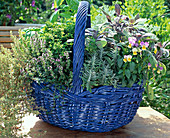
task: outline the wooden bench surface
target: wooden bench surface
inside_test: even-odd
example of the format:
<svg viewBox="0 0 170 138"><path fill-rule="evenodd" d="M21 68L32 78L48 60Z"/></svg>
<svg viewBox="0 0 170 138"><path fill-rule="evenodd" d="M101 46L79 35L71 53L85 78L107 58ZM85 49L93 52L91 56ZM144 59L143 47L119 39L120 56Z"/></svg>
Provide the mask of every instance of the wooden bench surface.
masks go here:
<svg viewBox="0 0 170 138"><path fill-rule="evenodd" d="M34 115L26 116L24 119L24 123L22 128L22 132L25 133L30 131L31 129L31 137L46 138L169 138L170 136L170 119L169 119L160 113L156 111L149 107L140 107L136 115L131 123L127 125L117 129L110 132L100 133L94 133L78 131L73 131L64 129L57 127L54 126L44 122L37 117L33 116ZM36 135L41 134L40 137ZM44 132L47 131L46 133Z"/></svg>
<svg viewBox="0 0 170 138"><path fill-rule="evenodd" d="M12 34L16 36L20 36L19 35L18 31L21 29L32 27L40 27L44 25L42 24L43 25L39 24L34 24L36 25L32 24L27 24L29 25L14 26L0 26L0 50L2 45L6 48L11 48L11 43L13 43L13 41L10 37L10 31L12 31Z"/></svg>

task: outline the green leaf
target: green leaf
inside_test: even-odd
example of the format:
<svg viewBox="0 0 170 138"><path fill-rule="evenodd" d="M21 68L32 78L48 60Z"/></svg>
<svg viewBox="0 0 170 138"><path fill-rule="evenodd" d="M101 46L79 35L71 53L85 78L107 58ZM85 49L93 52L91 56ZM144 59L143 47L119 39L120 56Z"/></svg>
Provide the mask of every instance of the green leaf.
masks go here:
<svg viewBox="0 0 170 138"><path fill-rule="evenodd" d="M122 74L123 72L123 70L119 70L118 74Z"/></svg>
<svg viewBox="0 0 170 138"><path fill-rule="evenodd" d="M166 74L166 66L161 62L160 61L160 66L164 68L163 69L161 72L163 76L164 75Z"/></svg>
<svg viewBox="0 0 170 138"><path fill-rule="evenodd" d="M135 24L139 23L137 24L142 24L142 25L148 20L146 19L137 19L135 23Z"/></svg>
<svg viewBox="0 0 170 138"><path fill-rule="evenodd" d="M152 67L155 67L156 64L157 66L158 62L151 52L147 50L144 50L148 53L148 57L150 64L151 62Z"/></svg>
<svg viewBox="0 0 170 138"><path fill-rule="evenodd" d="M128 69L126 69L125 72L126 77L129 79L131 75L130 70Z"/></svg>
<svg viewBox="0 0 170 138"><path fill-rule="evenodd" d="M23 16L20 16L19 19L22 20L24 19Z"/></svg>
<svg viewBox="0 0 170 138"><path fill-rule="evenodd" d="M137 76L136 75L132 75L133 82L134 81L136 81Z"/></svg>
<svg viewBox="0 0 170 138"><path fill-rule="evenodd" d="M132 62L130 64L130 70L132 73L135 69L135 64L136 63Z"/></svg>
<svg viewBox="0 0 170 138"><path fill-rule="evenodd" d="M56 21L57 21L59 15L59 11L61 10L58 10L56 11L52 14L50 18L50 22L53 23Z"/></svg>
<svg viewBox="0 0 170 138"><path fill-rule="evenodd" d="M141 65L139 65L138 68L138 73L140 74L142 69Z"/></svg>
<svg viewBox="0 0 170 138"><path fill-rule="evenodd" d="M147 84L147 89L146 90L148 94L148 98L151 100L155 99L154 98L154 92L152 87L148 85Z"/></svg>
<svg viewBox="0 0 170 138"><path fill-rule="evenodd" d="M54 8L58 8L63 2L65 0L54 0Z"/></svg>
<svg viewBox="0 0 170 138"><path fill-rule="evenodd" d="M102 39L98 39L96 43L96 45L100 48L102 48L106 46L107 42L105 38L100 38Z"/></svg>
<svg viewBox="0 0 170 138"><path fill-rule="evenodd" d="M132 87L132 86L134 83L134 81L130 80L129 79L128 87Z"/></svg>
<svg viewBox="0 0 170 138"><path fill-rule="evenodd" d="M60 13L60 17L61 16L65 18L70 18L71 16L71 14L66 12L62 13Z"/></svg>
<svg viewBox="0 0 170 138"><path fill-rule="evenodd" d="M121 68L121 67L123 64L123 60L122 59L118 59L117 62L119 68Z"/></svg>
<svg viewBox="0 0 170 138"><path fill-rule="evenodd" d="M126 80L124 78L122 81L122 87L125 87L126 85Z"/></svg>
<svg viewBox="0 0 170 138"><path fill-rule="evenodd" d="M76 10L78 9L79 1L77 0L66 0L67 4L69 5L71 9Z"/></svg>

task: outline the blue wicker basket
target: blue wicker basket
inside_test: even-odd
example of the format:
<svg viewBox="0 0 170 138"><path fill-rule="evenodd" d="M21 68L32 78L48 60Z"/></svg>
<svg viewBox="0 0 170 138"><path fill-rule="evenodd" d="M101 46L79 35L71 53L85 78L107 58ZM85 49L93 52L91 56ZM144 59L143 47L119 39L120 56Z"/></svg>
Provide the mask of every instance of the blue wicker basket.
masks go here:
<svg viewBox="0 0 170 138"><path fill-rule="evenodd" d="M85 28L90 27L90 16L87 15L90 13L90 7L88 2L82 1L79 6L76 19L75 33L74 37L73 54L73 88L70 90L64 90L64 94L60 97L54 98L61 93L57 90L56 90L54 85L50 85L48 89L44 89L46 86L46 84L39 84L35 82L32 83L33 90L32 95L35 99L36 106L44 108L43 110L39 109L39 117L44 121L56 126L67 129L74 130L78 130L92 132L107 132L125 125L131 122L136 113L142 99L142 93L145 89L141 85L135 84L130 88L121 87L115 88L112 86L102 86L92 89L92 93L81 88L82 81L80 77L81 69L83 65L84 60L85 34Z"/></svg>

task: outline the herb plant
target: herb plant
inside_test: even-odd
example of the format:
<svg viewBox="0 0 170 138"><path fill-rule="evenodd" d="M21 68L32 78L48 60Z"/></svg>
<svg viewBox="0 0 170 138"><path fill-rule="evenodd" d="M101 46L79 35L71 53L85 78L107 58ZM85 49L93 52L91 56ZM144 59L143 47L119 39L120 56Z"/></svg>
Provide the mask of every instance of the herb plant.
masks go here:
<svg viewBox="0 0 170 138"><path fill-rule="evenodd" d="M71 87L72 79L72 48L73 42L67 40L71 40L73 39L74 31L74 23L73 21L69 21L65 23L58 23L56 22L53 24L49 22L46 23L46 26L43 27L41 31L40 30L35 33L32 34L34 35L29 35L31 31L27 30L23 31L24 35L25 35L25 39L27 39L27 47L32 57L27 66L27 75L30 79L35 81L39 83L43 83L41 82L55 84L56 86L60 86Z"/></svg>
<svg viewBox="0 0 170 138"><path fill-rule="evenodd" d="M147 88L149 96L151 96L151 88L148 84L148 80L155 78L155 74L165 74L166 70L165 65L161 61L161 57L165 57L169 55L169 51L164 48L170 44L166 41L162 46L161 43L157 43L158 39L152 32L152 29L148 28L148 24L146 23L147 19L140 19L139 14L136 15L135 18L129 18L128 16L120 14L121 12L119 5L115 4L115 12L113 12L114 16L111 16L106 12L102 9L101 10L106 17L107 22L100 24L95 24L94 28L98 30L88 29L86 32L86 47L87 53L91 53L95 54L95 51L103 49L102 50L107 53L114 53L113 56L106 59L109 70L110 68L113 72L113 73L117 79L116 85L120 85L124 87L131 87L134 83L143 81L144 84L147 84ZM86 72L89 72L89 68L84 68L82 77L83 81L83 85L87 87L90 91L89 84L93 87L101 83L102 78L94 78L91 81L95 80L95 84L93 81L93 85L89 82L89 78L95 74L96 74L102 70L94 72L87 77ZM83 67L91 67L91 71L95 67L91 65L93 60L90 62L86 62ZM111 78L108 82L112 82L112 84L115 84ZM96 59L100 59L99 53ZM111 85L111 83L105 83L105 85ZM102 64L102 60L98 63ZM105 74L104 71L103 69L103 74ZM93 56L90 58L93 59Z"/></svg>

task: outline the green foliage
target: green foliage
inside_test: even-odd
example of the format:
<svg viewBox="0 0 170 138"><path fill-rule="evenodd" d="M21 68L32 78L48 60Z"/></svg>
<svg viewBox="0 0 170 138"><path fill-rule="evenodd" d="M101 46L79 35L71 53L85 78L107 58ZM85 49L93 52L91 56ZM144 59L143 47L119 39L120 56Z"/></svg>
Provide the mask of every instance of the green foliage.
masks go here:
<svg viewBox="0 0 170 138"><path fill-rule="evenodd" d="M0 3L0 25L5 25L3 26L10 25L14 25L14 24L19 22L22 23L45 23L49 18L52 13L53 11L54 13L54 9L52 6L52 1L47 0L15 0L16 1L11 0L5 1L7 0L1 0ZM34 2L34 1L35 1L35 5Z"/></svg>
<svg viewBox="0 0 170 138"><path fill-rule="evenodd" d="M0 136L3 137L24 137L25 134L20 134L19 136L18 132L21 131L22 122L23 117L27 114L33 112L33 108L29 105L32 104L33 106L32 99L28 100L29 94L31 92L29 83L25 81L26 78L23 72L24 67L27 63L26 61L31 58L29 52L25 47L25 41L20 41L15 36L14 39L14 44L12 47L13 52L12 52L8 49L6 49L2 47L0 54ZM22 35L20 34L21 39L23 39Z"/></svg>
<svg viewBox="0 0 170 138"><path fill-rule="evenodd" d="M115 55L116 54L111 51L109 52L105 49L107 48L97 48L96 50L92 52L86 53L85 57L85 61L84 66L82 71L82 75L81 77L83 81L83 82L82 86L88 90L91 91L92 88L99 86L108 85L112 85L116 87L117 82L118 80L115 76L111 67L115 59L114 60Z"/></svg>
<svg viewBox="0 0 170 138"><path fill-rule="evenodd" d="M153 0L149 1L145 0L139 1L141 0L125 0L124 6L121 7L124 9L124 13L125 13L131 17L132 18L139 13L140 17L145 18L149 19L148 20L147 22L151 25L155 26L159 28L158 30L154 32L157 36L161 42L165 42L165 41L169 40L170 26L168 25L170 21L169 17L168 19L167 16L166 12L165 14L167 8L168 7L164 5L165 1L163 0Z"/></svg>
<svg viewBox="0 0 170 138"><path fill-rule="evenodd" d="M51 15L50 19L50 23L51 22L53 23L57 21L64 22L70 19L70 18L74 18L73 17L76 13L78 8L79 2L78 0L65 0L67 1L61 0L54 0L54 2L55 12Z"/></svg>

